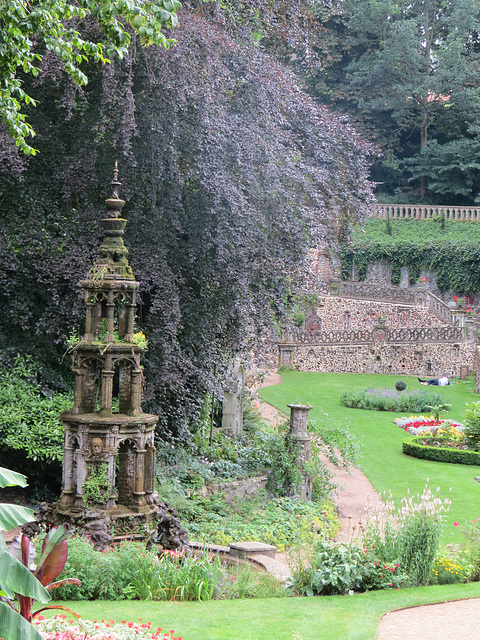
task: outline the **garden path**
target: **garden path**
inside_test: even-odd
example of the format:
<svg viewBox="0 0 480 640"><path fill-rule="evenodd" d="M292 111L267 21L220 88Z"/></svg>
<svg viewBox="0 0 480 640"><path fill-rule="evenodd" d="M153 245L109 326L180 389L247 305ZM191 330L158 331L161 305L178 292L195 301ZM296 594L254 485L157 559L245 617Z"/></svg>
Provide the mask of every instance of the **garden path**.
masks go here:
<svg viewBox="0 0 480 640"><path fill-rule="evenodd" d="M366 476L355 466L347 470L337 469L326 460L323 460L334 475L334 479L338 489L335 504L341 524L341 528L336 538L337 541L345 541L358 534L359 522L365 520L367 502L374 506L382 500ZM279 418L284 417L278 409L264 402L260 402L258 408L263 418L274 425L278 423ZM262 387L272 386L281 383L282 379L278 373L272 372L267 375L262 383L256 390Z"/></svg>
<svg viewBox="0 0 480 640"><path fill-rule="evenodd" d="M480 640L480 598L468 599L403 609L385 614L381 619L378 627L376 640ZM341 523L341 529L336 539L342 542L351 538L353 525L358 526L358 521L364 519L367 499L373 504L381 499L365 475L357 467L346 471L332 468L339 493L335 501ZM265 420L275 424L282 415L275 407L261 401L258 408ZM278 373L274 372L267 375L261 385L256 388L278 384L283 380ZM284 554L276 554L276 560L287 562Z"/></svg>

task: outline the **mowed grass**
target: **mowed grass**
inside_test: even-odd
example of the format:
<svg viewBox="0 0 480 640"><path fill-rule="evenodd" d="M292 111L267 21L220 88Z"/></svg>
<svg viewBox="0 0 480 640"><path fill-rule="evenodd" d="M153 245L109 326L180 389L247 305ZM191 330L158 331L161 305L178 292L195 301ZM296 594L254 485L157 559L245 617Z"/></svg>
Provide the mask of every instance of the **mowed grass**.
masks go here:
<svg viewBox="0 0 480 640"><path fill-rule="evenodd" d="M279 385L263 388L260 393L263 399L289 415L288 404L299 402L312 405L310 418L319 422L324 419L348 426L359 442L361 453L359 465L379 493L391 491L396 504L409 493L415 495L422 492L428 478L431 489L440 487L442 497L450 496L452 503L443 533L443 542L460 541L459 529L453 526L454 522L463 523L480 517L480 484L475 478L480 475L480 466L475 466L423 461L404 455L402 451L402 440L411 436L393 424L393 420L401 415L387 412L348 409L340 404L340 396L346 389L392 387L399 378L407 382L407 390L422 389L416 377L383 375L316 373L288 371L282 373L283 382ZM464 422L465 403L480 400L480 396L474 393L474 382L469 380L442 388L430 387L441 392L446 402L452 404L451 412L442 415Z"/></svg>
<svg viewBox="0 0 480 640"><path fill-rule="evenodd" d="M63 603L86 619L139 621L151 622L153 630L160 626L166 630L174 629L176 637L181 636L185 640L293 640L293 631L299 633L303 640L375 640L380 619L384 613L401 608L463 598L480 597L480 582L461 585L450 585L372 592L350 596L213 601L202 603L192 603L128 601L119 602L105 601Z"/></svg>

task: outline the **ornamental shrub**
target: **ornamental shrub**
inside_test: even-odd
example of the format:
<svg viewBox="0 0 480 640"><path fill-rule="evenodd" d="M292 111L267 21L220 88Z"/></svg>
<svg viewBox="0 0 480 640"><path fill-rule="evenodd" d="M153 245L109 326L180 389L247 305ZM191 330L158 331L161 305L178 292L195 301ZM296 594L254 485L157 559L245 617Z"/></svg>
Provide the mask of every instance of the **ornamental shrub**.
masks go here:
<svg viewBox="0 0 480 640"><path fill-rule="evenodd" d="M220 576L220 565L218 560L213 560L206 556L199 558L191 556L186 557L183 552L166 552L160 555L147 549L144 543L129 541L123 542L117 546L97 552L86 538L73 535L69 542L69 556L61 578L75 577L81 581L81 587L62 586L52 592L53 598L63 600L130 600L134 599L147 600L197 600L201 601L210 600L216 593L216 583Z"/></svg>
<svg viewBox="0 0 480 640"><path fill-rule="evenodd" d="M463 537L463 541L459 548L459 553L455 556L457 560L462 566L469 567L469 580L477 582L480 578L480 522L478 519L466 523L460 530Z"/></svg>
<svg viewBox="0 0 480 640"><path fill-rule="evenodd" d="M431 583L434 584L454 584L467 582L471 572L469 566L464 564L455 557L441 555L435 559L434 565L432 570Z"/></svg>
<svg viewBox="0 0 480 640"><path fill-rule="evenodd" d="M340 398L340 402L347 407L371 410L401 412L413 412L417 413L428 410L426 409L433 405L444 405L444 398L440 393L427 390L414 390L405 392L401 392L386 388L374 388L372 389L355 389L343 393Z"/></svg>
<svg viewBox="0 0 480 640"><path fill-rule="evenodd" d="M71 394L54 394L40 384L39 367L29 357L23 358L17 355L12 366L0 365L0 466L4 466L28 475L31 486L38 491L43 491L45 484L53 493L58 494L61 478L61 465L63 450L63 426L60 419L60 412L71 408L73 401Z"/></svg>
<svg viewBox="0 0 480 640"><path fill-rule="evenodd" d="M354 542L342 544L321 540L315 545L311 554L303 557L298 554L293 574L293 585L295 590L302 595L340 595L352 591L362 591L380 589L397 588L408 585L408 578L403 572L398 562L389 563L381 562L377 557L374 550L368 550Z"/></svg>
<svg viewBox="0 0 480 640"><path fill-rule="evenodd" d="M477 451L480 450L480 401L466 404L465 419L467 443L470 448Z"/></svg>
<svg viewBox="0 0 480 640"><path fill-rule="evenodd" d="M406 381L400 380L395 383L395 387L397 391L403 391L405 390L407 386L405 382Z"/></svg>
<svg viewBox="0 0 480 640"><path fill-rule="evenodd" d="M409 496L403 498L400 507L396 509L391 496L374 508L368 509L363 540L365 547L374 551L378 559L385 564L398 562L407 576L410 585L427 585L431 576L434 560L438 549L444 513L448 511L451 503L448 498L441 500L438 487L435 494L431 492L427 483L422 494L415 497Z"/></svg>

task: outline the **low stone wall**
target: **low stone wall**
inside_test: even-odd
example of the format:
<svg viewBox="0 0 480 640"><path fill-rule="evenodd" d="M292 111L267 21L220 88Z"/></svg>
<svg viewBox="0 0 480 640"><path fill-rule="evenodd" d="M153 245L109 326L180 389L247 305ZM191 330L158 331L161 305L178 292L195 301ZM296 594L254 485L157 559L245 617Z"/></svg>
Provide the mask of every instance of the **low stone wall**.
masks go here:
<svg viewBox="0 0 480 640"><path fill-rule="evenodd" d="M429 308L410 304L361 299L357 299L338 296L319 296L315 316L307 318L305 324L305 330L337 331L342 330L350 331L367 330L372 330L378 322L378 316L384 318L385 326L390 329L425 327L440 327L446 324L435 311Z"/></svg>
<svg viewBox="0 0 480 640"><path fill-rule="evenodd" d="M205 494L212 493L225 493L225 497L227 502L237 497L243 499L247 498L260 490L266 490L267 476L265 475L260 476L229 482L210 485L206 488Z"/></svg>
<svg viewBox="0 0 480 640"><path fill-rule="evenodd" d="M473 344L461 343L453 343L421 344L410 344L339 345L296 345L293 354L294 366L301 371L410 375L435 377L445 374L456 377L460 377L460 368L464 366L473 367L474 352L475 348Z"/></svg>

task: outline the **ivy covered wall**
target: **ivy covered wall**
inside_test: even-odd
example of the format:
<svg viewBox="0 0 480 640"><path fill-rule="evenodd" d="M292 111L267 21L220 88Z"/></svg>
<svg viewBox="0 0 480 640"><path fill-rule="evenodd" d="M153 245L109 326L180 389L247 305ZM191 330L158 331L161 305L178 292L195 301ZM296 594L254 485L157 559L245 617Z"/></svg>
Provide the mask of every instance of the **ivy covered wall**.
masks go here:
<svg viewBox="0 0 480 640"><path fill-rule="evenodd" d="M408 268L410 284L414 284L423 272L434 271L436 275L436 283L440 291L452 291L460 295L473 295L480 290L480 224L476 222L443 221L439 219L430 221L412 220L366 220L363 232L359 227L354 229L350 245L344 245L341 252L341 275L344 280L351 279L354 271L358 280L366 280L369 266L376 262L385 261L389 263L391 268L391 283L398 285L402 278L402 269Z"/></svg>

